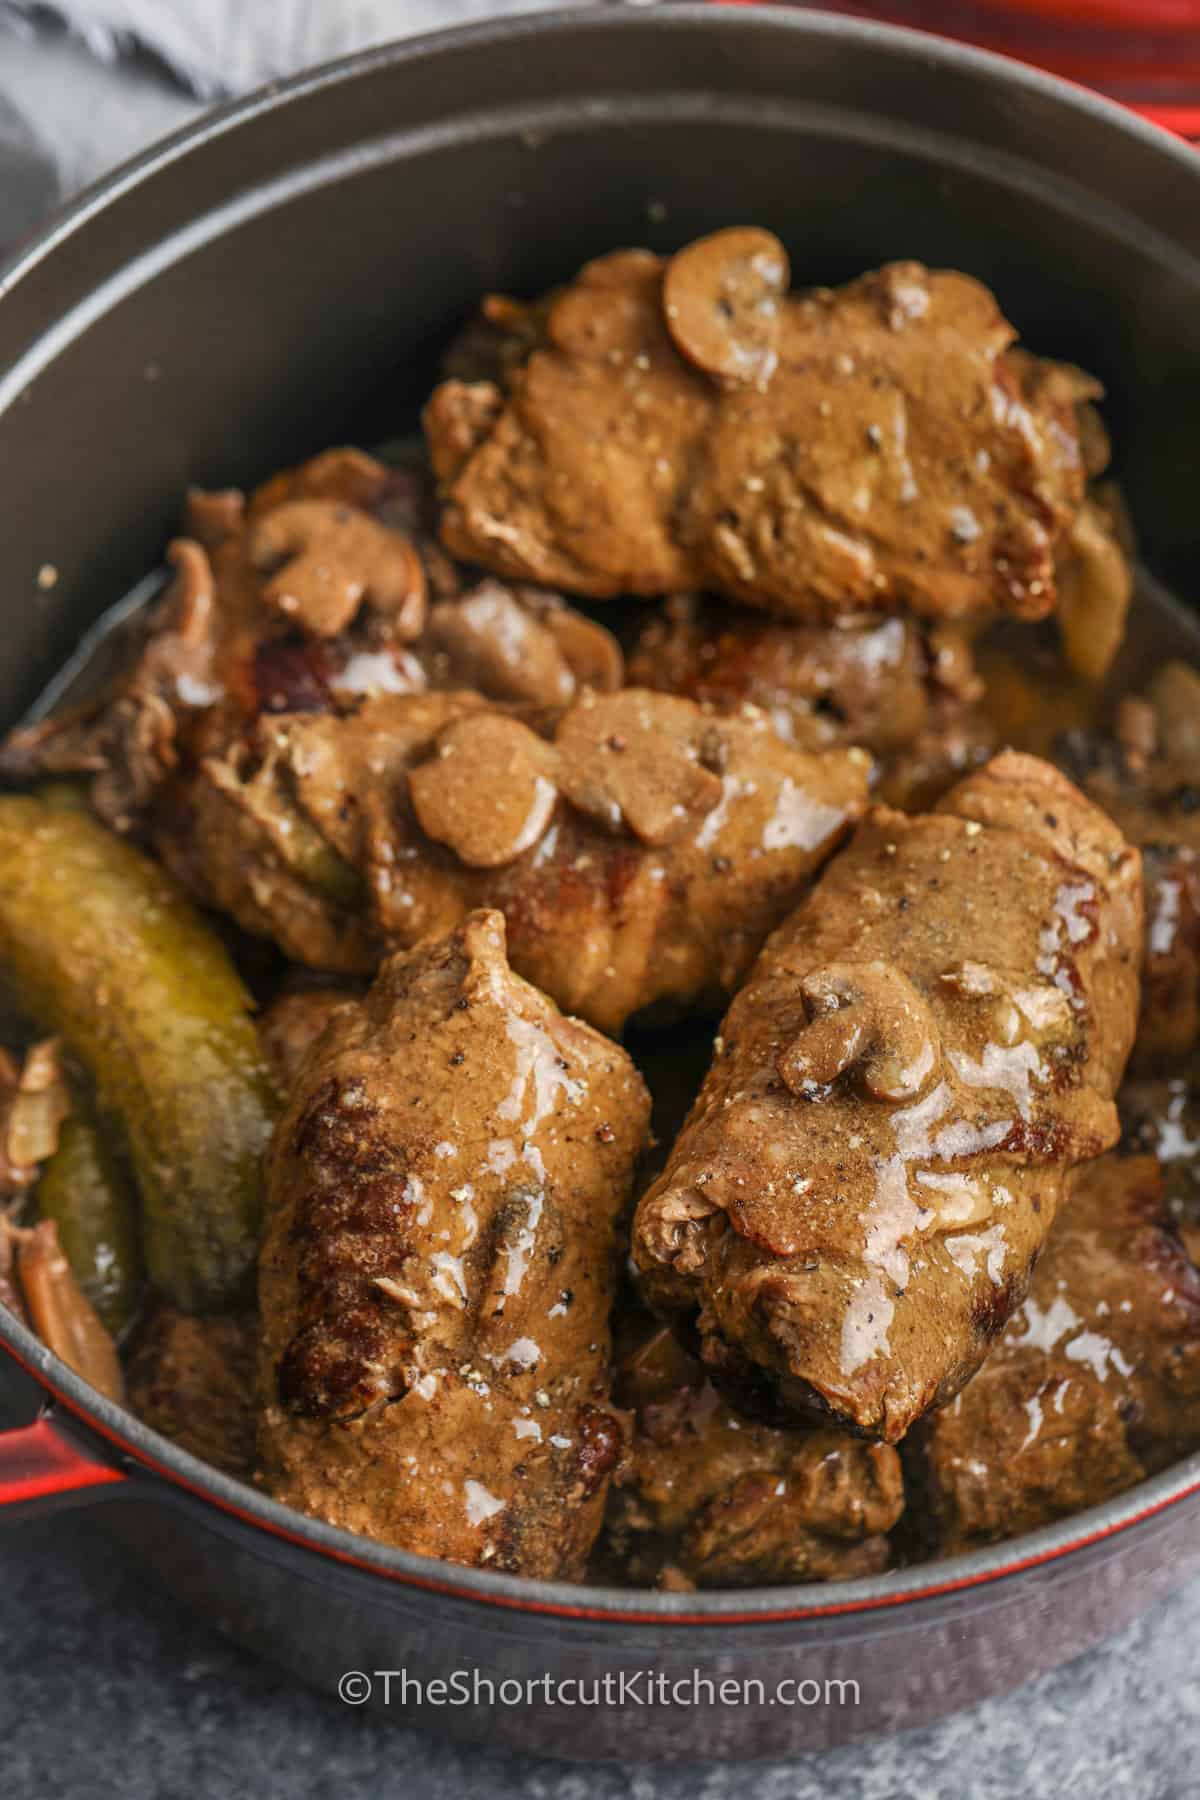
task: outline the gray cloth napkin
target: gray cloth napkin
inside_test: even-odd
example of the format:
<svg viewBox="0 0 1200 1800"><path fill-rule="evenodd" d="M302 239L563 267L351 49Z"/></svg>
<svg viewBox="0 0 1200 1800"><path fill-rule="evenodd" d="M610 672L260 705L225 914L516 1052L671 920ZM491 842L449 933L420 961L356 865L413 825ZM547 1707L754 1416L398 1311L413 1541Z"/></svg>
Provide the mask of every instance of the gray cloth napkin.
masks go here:
<svg viewBox="0 0 1200 1800"><path fill-rule="evenodd" d="M50 153L37 139L21 112L0 93L0 257L16 245L54 204L58 193L57 171Z"/></svg>
<svg viewBox="0 0 1200 1800"><path fill-rule="evenodd" d="M243 91L274 77L290 74L330 58L394 38L439 29L504 13L544 11L572 0L258 0L130 0L4 0L4 9L34 25L51 17L61 21L94 55L111 62L138 52L149 53L199 98L209 99ZM574 0L575 4L604 4L607 0Z"/></svg>
<svg viewBox="0 0 1200 1800"><path fill-rule="evenodd" d="M206 104L331 58L393 39L509 13L543 12L557 6L654 5L666 0L0 0L0 100L13 123L0 123L0 256L53 201L48 182L66 196L191 118ZM38 151L28 120L37 121Z"/></svg>

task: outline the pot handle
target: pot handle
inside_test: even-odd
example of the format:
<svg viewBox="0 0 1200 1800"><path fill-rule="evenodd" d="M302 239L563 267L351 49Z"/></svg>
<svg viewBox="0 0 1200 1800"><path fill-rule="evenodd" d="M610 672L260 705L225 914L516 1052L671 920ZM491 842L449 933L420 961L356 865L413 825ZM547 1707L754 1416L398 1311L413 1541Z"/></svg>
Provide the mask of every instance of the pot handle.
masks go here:
<svg viewBox="0 0 1200 1800"><path fill-rule="evenodd" d="M122 1470L105 1461L60 1423L52 1404L30 1425L0 1432L0 1523L41 1514L67 1506L83 1504L116 1496L127 1488L128 1478Z"/></svg>
<svg viewBox="0 0 1200 1800"><path fill-rule="evenodd" d="M1200 148L1200 105L1139 105L1133 109L1142 117L1185 139Z"/></svg>
<svg viewBox="0 0 1200 1800"><path fill-rule="evenodd" d="M1161 127L1200 148L1200 104L1144 104L1126 102L1134 112L1144 119ZM885 12L884 17L894 23L913 23L937 36L948 35L936 26L891 12ZM879 10L867 4L849 4L834 9L872 17ZM975 39L968 31L949 34L969 44L974 43L985 49L1004 48L988 41ZM1008 54L1038 66L1038 57L1009 50ZM736 5L753 4L756 0L710 0L713 4ZM1086 77L1077 77L1087 86Z"/></svg>

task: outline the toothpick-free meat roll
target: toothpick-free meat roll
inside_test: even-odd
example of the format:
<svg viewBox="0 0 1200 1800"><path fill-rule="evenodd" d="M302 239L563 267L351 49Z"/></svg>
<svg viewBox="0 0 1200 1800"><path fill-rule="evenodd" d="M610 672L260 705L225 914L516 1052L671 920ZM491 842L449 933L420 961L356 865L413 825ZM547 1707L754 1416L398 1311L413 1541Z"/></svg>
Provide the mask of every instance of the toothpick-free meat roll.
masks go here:
<svg viewBox="0 0 1200 1800"><path fill-rule="evenodd" d="M739 1403L786 1417L818 1412L890 1441L964 1384L1022 1297L1072 1167L1116 1143L1118 1124L1113 1098L1136 1028L1141 923L1140 858L1111 823L1049 764L1007 752L955 787L933 814L912 817L877 808L806 900L769 941L724 1022L709 1075L663 1173L637 1209L633 1248L647 1300L685 1332Z"/></svg>
<svg viewBox="0 0 1200 1800"><path fill-rule="evenodd" d="M338 1009L302 1067L269 1157L266 1234L261 1257L260 1459L272 1494L321 1519L424 1554L541 1577L579 1577L601 1520L608 1480L623 1451L622 1423L607 1404L609 1329L617 1229L648 1127L649 1099L631 1060L618 1046L556 1008L508 968L502 915L477 911L447 936L388 960L367 997Z"/></svg>
<svg viewBox="0 0 1200 1800"><path fill-rule="evenodd" d="M928 1417L905 1449L928 1508L931 1536L943 1555L1031 1531L1108 1498L1190 1452L1200 1440L1200 1274L1170 1223L1163 1202L1162 1174L1153 1158L1108 1156L1078 1173L1026 1297L981 1370L949 1405Z"/></svg>
<svg viewBox="0 0 1200 1800"><path fill-rule="evenodd" d="M312 968L371 972L386 953L448 930L478 906L504 912L511 965L567 1010L616 1035L633 1013L651 1005L682 1011L721 1003L734 990L766 938L861 814L866 802L869 757L855 746L814 754L784 743L755 706L728 718L679 697L630 688L608 695L589 690L542 731L468 692L375 696L349 715L292 715L261 721L254 734L224 757L207 759L187 788L186 835L169 828L159 846L192 890Z"/></svg>

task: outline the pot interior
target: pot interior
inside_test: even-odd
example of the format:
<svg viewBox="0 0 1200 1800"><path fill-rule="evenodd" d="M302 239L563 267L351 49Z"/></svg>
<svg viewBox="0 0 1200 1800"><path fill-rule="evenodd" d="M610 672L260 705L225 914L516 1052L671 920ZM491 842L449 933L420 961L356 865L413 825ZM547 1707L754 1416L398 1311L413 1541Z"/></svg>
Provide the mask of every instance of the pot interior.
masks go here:
<svg viewBox="0 0 1200 1800"><path fill-rule="evenodd" d="M594 254L627 243L666 249L726 223L756 221L786 239L798 283L836 282L891 257L962 267L991 284L1027 343L1095 370L1105 382L1118 462L1150 564L1170 580L1185 569L1200 537L1194 421L1200 412L1200 168L1167 139L1023 70L918 37L816 16L686 7L649 15L517 23L377 53L232 111L87 201L9 282L0 302L0 475L5 521L0 557L7 649L0 673L0 721L11 721L74 646L82 628L160 558L187 483L242 484L338 440L379 441L408 426L434 377L437 349L487 288L534 294Z"/></svg>
<svg viewBox="0 0 1200 1800"><path fill-rule="evenodd" d="M435 376L439 349L489 288L530 295L569 275L585 258L627 243L665 250L726 224L756 222L786 240L797 284L838 282L885 260L909 257L968 270L989 284L1028 345L1094 370L1106 384L1116 460L1150 569L1183 592L1200 546L1200 456L1200 161L1108 108L1018 69L909 35L817 17L684 7L660 14L516 24L370 56L224 115L83 203L0 287L0 575L7 653L0 664L0 724L12 721L70 654L86 626L160 560L187 485L248 484L333 442L375 443L410 429Z"/></svg>

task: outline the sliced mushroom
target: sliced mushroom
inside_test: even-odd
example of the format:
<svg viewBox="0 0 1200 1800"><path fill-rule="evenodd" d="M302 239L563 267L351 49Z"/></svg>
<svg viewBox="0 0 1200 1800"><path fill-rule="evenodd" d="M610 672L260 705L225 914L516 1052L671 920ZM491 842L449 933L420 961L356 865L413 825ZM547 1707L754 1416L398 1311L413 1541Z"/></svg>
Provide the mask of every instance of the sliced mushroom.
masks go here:
<svg viewBox="0 0 1200 1800"><path fill-rule="evenodd" d="M755 228L732 228L698 240L677 253L667 265L662 291L667 327L678 351L698 368L724 382L766 385L776 367L780 301L789 288L790 272L786 249L771 232Z"/></svg>
<svg viewBox="0 0 1200 1800"><path fill-rule="evenodd" d="M70 1113L71 1103L58 1040L52 1038L32 1046L20 1067L8 1051L0 1049L0 1196L24 1193L36 1179L39 1165L52 1155L57 1147L59 1128Z"/></svg>
<svg viewBox="0 0 1200 1800"><path fill-rule="evenodd" d="M423 420L434 476L440 483L448 485L453 482L476 449L487 437L503 409L505 401L502 389L491 381L465 381L450 379L439 384L427 405Z"/></svg>
<svg viewBox="0 0 1200 1800"><path fill-rule="evenodd" d="M187 536L197 541L207 550L212 550L241 530L244 524L246 503L245 494L239 489L207 490L192 486L187 492L183 522Z"/></svg>
<svg viewBox="0 0 1200 1800"><path fill-rule="evenodd" d="M1058 570L1058 616L1064 651L1071 668L1086 680L1096 682L1105 677L1124 639L1126 619L1133 589L1132 569L1104 509L1089 499L1080 508L1070 528Z"/></svg>
<svg viewBox="0 0 1200 1800"><path fill-rule="evenodd" d="M415 815L426 834L451 849L469 867L498 868L512 861L537 842L549 824L557 798L553 750L524 725L504 714L481 712L450 723L439 736L432 759L409 772L409 789Z"/></svg>
<svg viewBox="0 0 1200 1800"><path fill-rule="evenodd" d="M266 514L250 533L249 556L254 567L270 575L263 589L264 601L304 631L315 637L334 637L349 625L365 600L387 619L393 636L409 642L421 634L425 619L426 589L422 561L412 541L353 507L335 501L306 499L289 501Z"/></svg>
<svg viewBox="0 0 1200 1800"><path fill-rule="evenodd" d="M200 542L185 537L172 540L167 549L167 559L174 571L174 578L163 599L161 616L163 625L180 644L192 648L209 649L216 598L214 574L207 552Z"/></svg>
<svg viewBox="0 0 1200 1800"><path fill-rule="evenodd" d="M612 633L559 599L540 590L524 588L519 591L522 604L534 611L546 629L552 633L570 670L577 688L589 687L600 693L615 693L625 682L624 658L620 645Z"/></svg>
<svg viewBox="0 0 1200 1800"><path fill-rule="evenodd" d="M705 1195L699 1187L692 1187L669 1197L654 1222L652 1240L661 1259L669 1263L682 1275L703 1267L710 1240L727 1229L727 1221L719 1206Z"/></svg>
<svg viewBox="0 0 1200 1800"><path fill-rule="evenodd" d="M559 786L571 803L614 832L627 829L648 845L659 846L673 843L720 803L725 789L717 771L723 762L724 739L719 725L686 700L633 687L605 697L586 692L561 721L554 741L560 757Z"/></svg>
<svg viewBox="0 0 1200 1800"><path fill-rule="evenodd" d="M12 1096L4 1123L4 1157L10 1167L27 1169L31 1176L39 1165L53 1155L58 1146L59 1128L71 1112L71 1099L62 1062L61 1046L57 1039L48 1039L34 1045L26 1055L16 1091Z"/></svg>
<svg viewBox="0 0 1200 1800"><path fill-rule="evenodd" d="M1200 672L1186 663L1174 660L1163 666L1150 685L1149 697L1157 716L1157 750L1166 760L1186 765L1200 763Z"/></svg>
<svg viewBox="0 0 1200 1800"><path fill-rule="evenodd" d="M546 316L546 336L556 348L571 355L605 361L636 355L643 349L645 318L639 290L649 283L658 284L659 259L647 250L631 249L605 255L586 265L573 284L554 300Z"/></svg>
<svg viewBox="0 0 1200 1800"><path fill-rule="evenodd" d="M888 1103L912 1102L926 1092L940 1075L942 1060L939 1029L928 1005L905 974L891 963L877 961L863 964L835 963L814 971L801 982L801 992L809 1019L807 1027L781 1051L776 1068L791 1092L809 1099L849 1070L856 1070L866 1095Z"/></svg>
<svg viewBox="0 0 1200 1800"><path fill-rule="evenodd" d="M575 691L575 678L554 632L517 601L511 590L497 580L486 580L464 598L434 605L429 616L428 640L446 660L448 685L476 689L492 698L555 708L568 704Z"/></svg>
<svg viewBox="0 0 1200 1800"><path fill-rule="evenodd" d="M45 1219L28 1232L18 1233L17 1265L22 1293L33 1329L43 1341L64 1363L99 1391L118 1402L123 1399L123 1378L114 1342L80 1288L59 1243L56 1223Z"/></svg>
<svg viewBox="0 0 1200 1800"><path fill-rule="evenodd" d="M282 470L255 490L248 501L248 517L255 522L288 501L304 499L331 501L370 511L378 505L394 479L394 469L353 445L333 446L295 468Z"/></svg>

